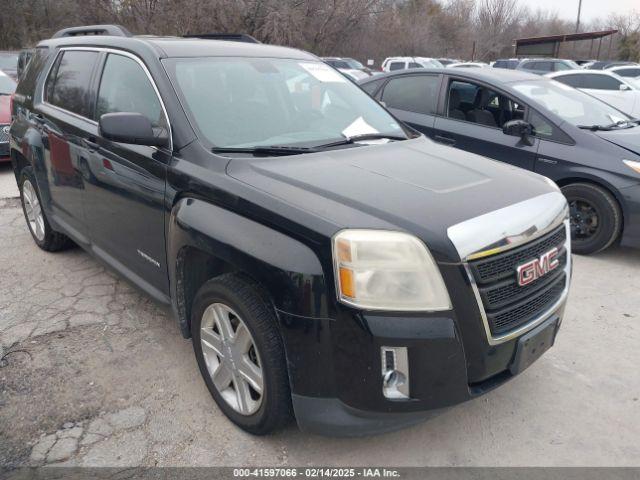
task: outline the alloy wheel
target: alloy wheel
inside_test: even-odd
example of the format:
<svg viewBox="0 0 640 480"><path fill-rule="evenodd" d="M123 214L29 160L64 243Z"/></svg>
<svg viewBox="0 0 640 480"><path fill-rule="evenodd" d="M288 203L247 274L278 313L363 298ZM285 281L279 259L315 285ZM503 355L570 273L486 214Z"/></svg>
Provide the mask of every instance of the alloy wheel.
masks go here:
<svg viewBox="0 0 640 480"><path fill-rule="evenodd" d="M238 314L227 305L220 303L214 303L207 307L203 314L201 325L200 338L203 353L208 372L216 389L228 405L242 415L252 415L261 407L264 391L264 376L256 344L247 326Z"/></svg>
<svg viewBox="0 0 640 480"><path fill-rule="evenodd" d="M24 181L22 191L24 202L25 213L31 230L38 241L43 241L45 236L45 229L43 212L36 192L31 182L28 179Z"/></svg>
<svg viewBox="0 0 640 480"><path fill-rule="evenodd" d="M570 222L572 238L575 240L585 240L590 238L598 232L599 222L598 213L595 208L591 203L581 200L573 200L569 202L570 208Z"/></svg>

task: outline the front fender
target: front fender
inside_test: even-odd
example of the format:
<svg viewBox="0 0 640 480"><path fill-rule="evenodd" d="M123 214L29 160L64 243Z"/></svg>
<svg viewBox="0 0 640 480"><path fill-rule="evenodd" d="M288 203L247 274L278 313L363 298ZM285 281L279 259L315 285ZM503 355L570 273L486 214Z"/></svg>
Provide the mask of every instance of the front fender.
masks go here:
<svg viewBox="0 0 640 480"><path fill-rule="evenodd" d="M321 263L314 251L303 243L271 228L223 208L195 198L181 198L172 209L168 231L167 251L173 303L184 334L189 335L189 307L180 304L180 261L186 247L194 248L231 266L233 271L243 272L259 282L268 292L277 310L304 317L321 317L320 312L326 312L326 285Z"/></svg>

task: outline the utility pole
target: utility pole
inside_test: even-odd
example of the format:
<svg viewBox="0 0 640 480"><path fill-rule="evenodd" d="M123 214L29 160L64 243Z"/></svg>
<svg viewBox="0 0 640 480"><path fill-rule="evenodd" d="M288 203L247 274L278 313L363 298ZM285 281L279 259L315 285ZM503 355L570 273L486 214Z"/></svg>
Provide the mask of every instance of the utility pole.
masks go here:
<svg viewBox="0 0 640 480"><path fill-rule="evenodd" d="M582 0L579 0L578 11L576 23L575 33L578 33L579 31L580 24L581 8L582 4Z"/></svg>

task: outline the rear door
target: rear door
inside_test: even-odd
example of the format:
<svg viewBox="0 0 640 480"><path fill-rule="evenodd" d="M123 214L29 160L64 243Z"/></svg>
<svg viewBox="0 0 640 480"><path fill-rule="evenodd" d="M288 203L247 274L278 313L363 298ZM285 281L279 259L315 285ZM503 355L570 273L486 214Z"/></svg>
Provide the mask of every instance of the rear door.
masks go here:
<svg viewBox="0 0 640 480"><path fill-rule="evenodd" d="M167 166L171 158L171 149L119 143L102 138L96 134L92 142L85 201L92 242L96 253L127 274L136 276L137 283L151 288L151 293L155 296L168 293L164 224L164 197ZM140 113L148 117L156 128L170 129L164 108L150 75L141 60L128 53L109 52L103 55L97 88L97 98L94 117L97 121L102 114L117 112L131 112Z"/></svg>
<svg viewBox="0 0 640 480"><path fill-rule="evenodd" d="M51 205L51 213L58 224L78 242L88 243L87 230L84 212L85 190L85 175L89 153L86 142L89 137L97 134L97 123L91 119L93 114L91 100L94 91L93 87L99 55L97 52L77 49L60 50L47 78L44 89L44 100L35 107L34 119L42 135L44 150L44 162Z"/></svg>
<svg viewBox="0 0 640 480"><path fill-rule="evenodd" d="M502 130L503 124L510 120L524 119L526 114L525 105L511 97L486 85L459 78L450 78L447 82L445 93L446 97L443 115L436 117L434 128L434 140L474 153L533 171L539 140L533 137L532 145L527 145L518 137L504 134Z"/></svg>
<svg viewBox="0 0 640 480"><path fill-rule="evenodd" d="M414 75L400 75L389 80L378 95L378 97L396 118L428 136L433 137L433 127L442 75L433 74L416 74Z"/></svg>

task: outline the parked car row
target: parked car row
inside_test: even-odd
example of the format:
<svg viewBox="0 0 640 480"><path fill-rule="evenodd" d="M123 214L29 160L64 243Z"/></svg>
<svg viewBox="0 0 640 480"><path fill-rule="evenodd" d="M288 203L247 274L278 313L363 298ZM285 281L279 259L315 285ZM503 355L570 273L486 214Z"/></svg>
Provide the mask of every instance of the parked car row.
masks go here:
<svg viewBox="0 0 640 480"><path fill-rule="evenodd" d="M0 163L2 163L10 161L9 148L9 129L11 121L11 96L15 91L16 85L15 81L1 70L0 71Z"/></svg>
<svg viewBox="0 0 640 480"><path fill-rule="evenodd" d="M603 248L622 230L624 238L637 237L637 179L621 161L605 170L626 200L622 208L612 194L589 182L569 183L581 193L572 200L570 223L568 201L550 179L525 170L542 158L562 165L578 143L597 165L596 151L634 161L636 155L612 144L633 128L626 116L590 97L551 80L516 71L511 77L490 68L417 69L369 77L363 87L388 105L389 111L333 68L307 52L264 44L132 35L120 26L101 25L66 29L38 44L14 94L10 135L11 158L29 231L37 247L52 252L76 243L163 304L170 305L185 338L192 338L197 364L213 399L230 420L250 433L263 434L284 427L293 415L302 429L328 434L354 435L402 428L448 407L479 396L517 376L551 347L562 321L572 273L571 231L583 250ZM526 168L517 168L469 153L475 146ZM389 113L426 132L424 137ZM546 104L563 110L547 117ZM579 96L568 102L557 89ZM583 170L573 162L574 179Z"/></svg>
<svg viewBox="0 0 640 480"><path fill-rule="evenodd" d="M593 96L636 118L640 118L640 82L627 77L622 77L610 70L584 70L580 69L547 74L547 77L572 87L576 88Z"/></svg>

